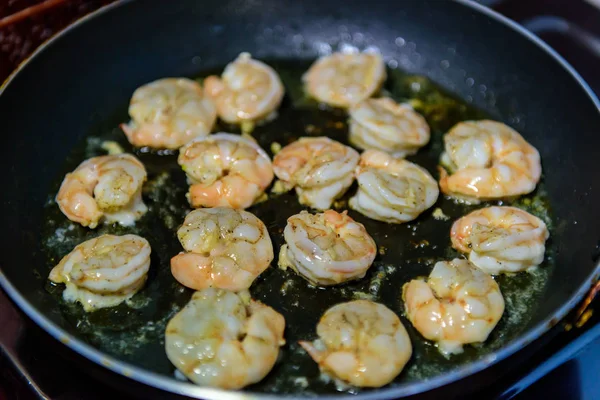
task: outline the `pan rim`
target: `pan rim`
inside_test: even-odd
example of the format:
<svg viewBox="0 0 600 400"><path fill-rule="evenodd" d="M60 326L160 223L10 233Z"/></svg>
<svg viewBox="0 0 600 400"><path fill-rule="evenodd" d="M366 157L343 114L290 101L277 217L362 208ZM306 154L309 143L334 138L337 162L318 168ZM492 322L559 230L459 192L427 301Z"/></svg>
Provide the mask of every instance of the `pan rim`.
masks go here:
<svg viewBox="0 0 600 400"><path fill-rule="evenodd" d="M28 317L53 337L89 360L118 374L152 387L172 393L196 398L232 400L270 399L293 398L297 396L276 395L241 391L235 392L219 389L199 386L147 370L119 360L106 354L65 331L41 313L31 304L24 297L8 279L0 267L0 285L8 295ZM468 364L448 373L423 381L409 384L405 386L385 388L377 391L362 393L358 397L367 400L375 400L408 396L426 392L465 378L483 370L514 354L540 337L554 325L553 321L562 320L581 300L588 291L590 286L600 276L600 262L597 262L588 277L569 299L550 316L502 348L474 362ZM552 48L538 37L514 21L478 3L468 0L452 0L508 27L536 45L544 51L571 75L588 96L600 114L600 102L595 94L575 69L560 55ZM87 21L135 0L122 0L102 7L82 17L43 43L13 71L0 87L0 96L25 66L52 43ZM356 399L357 395L344 394L318 396L325 399Z"/></svg>

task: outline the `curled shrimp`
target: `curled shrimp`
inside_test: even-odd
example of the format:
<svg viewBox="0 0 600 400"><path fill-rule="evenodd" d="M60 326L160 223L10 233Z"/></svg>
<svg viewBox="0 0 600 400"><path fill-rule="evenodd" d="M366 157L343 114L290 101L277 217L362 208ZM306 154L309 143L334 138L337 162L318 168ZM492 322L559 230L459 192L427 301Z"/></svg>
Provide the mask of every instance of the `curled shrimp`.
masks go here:
<svg viewBox="0 0 600 400"><path fill-rule="evenodd" d="M307 280L314 284L321 285L332 285L364 277L376 255L376 244L363 225L355 221L344 212L340 213L333 210L328 210L323 213L311 214L305 211L288 218L284 233L286 244L281 247L279 257L278 265L283 269L290 267Z"/></svg>
<svg viewBox="0 0 600 400"><path fill-rule="evenodd" d="M178 237L185 251L171 258L171 271L176 280L185 286L197 290L212 287L231 290L241 290L249 288L256 277L269 266L274 257L272 243L265 226L257 217L246 211L219 207L215 208L199 209L190 212L177 232Z"/></svg>
<svg viewBox="0 0 600 400"><path fill-rule="evenodd" d="M381 387L391 382L402 370L412 355L412 345L407 332L397 315L384 305L366 300L357 300L336 305L326 311L319 321L317 328L318 339L313 342L299 341L301 345L325 373L352 385L360 387Z"/></svg>
<svg viewBox="0 0 600 400"><path fill-rule="evenodd" d="M548 229L543 221L523 210L513 207L505 207L493 206L476 210L454 222L451 231L451 240L454 248L469 255L469 260L480 269L491 274L498 274L504 272L516 272L535 267L543 262L545 250L545 242L549 236Z"/></svg>
<svg viewBox="0 0 600 400"><path fill-rule="evenodd" d="M227 123L238 124L248 121L258 121L264 119L274 112L281 103L284 93L284 87L277 73L269 66L257 60L251 58L249 53L241 53L235 60L227 65L221 78L214 76L207 77L204 82L205 92L215 103L219 117Z"/></svg>
<svg viewBox="0 0 600 400"><path fill-rule="evenodd" d="M358 153L353 149L338 142L325 137L304 137L286 146L277 153L273 161L274 172L282 184L284 190L289 190L295 186L301 204L307 205L313 208L323 210L330 208L334 200L342 196L354 181L354 171L359 159Z"/></svg>
<svg viewBox="0 0 600 400"><path fill-rule="evenodd" d="M444 137L445 151L442 155L441 162L444 167L448 168L451 174L447 172L445 168L440 167L440 186L443 193L475 203L481 200L487 200L514 197L532 192L535 188L541 176L541 168L539 152L532 146L517 132L511 128L499 122L485 120L462 122L453 127Z"/></svg>
<svg viewBox="0 0 600 400"><path fill-rule="evenodd" d="M385 66L381 55L376 53L340 53L321 57L313 64L303 77L306 92L312 97L321 102L338 107L347 108L373 95L380 87L386 77Z"/></svg>
<svg viewBox="0 0 600 400"><path fill-rule="evenodd" d="M147 177L146 171L142 163L135 156L128 154L119 154L94 157L81 163L73 172L66 175L56 197L56 201L60 209L70 220L94 229L102 218L106 224L116 222L125 226L130 226L146 212L147 208L142 199L142 187Z"/></svg>
<svg viewBox="0 0 600 400"><path fill-rule="evenodd" d="M197 82L184 78L163 78L139 87L132 96L129 108L129 114L132 120L127 124L121 124L122 129L132 145L140 147L146 146L156 148L177 149L196 137L205 136L209 134L216 120L216 109L212 101L203 94L202 88Z"/></svg>
<svg viewBox="0 0 600 400"><path fill-rule="evenodd" d="M374 149L389 152L397 158L416 153L419 148L425 146L430 140L430 129L425 119L408 105L395 103L391 98L369 98L358 103L349 109L350 120L349 139L352 144L361 149Z"/></svg>
<svg viewBox="0 0 600 400"><path fill-rule="evenodd" d="M250 298L249 292L245 290L238 293L223 290L209 288L194 293L189 303L167 323L165 335L165 347L168 358L174 366L193 382L199 385L218 387L226 389L238 389L261 380L270 372L276 362L280 347L285 344L283 334L285 327L284 317L270 307Z"/></svg>
<svg viewBox="0 0 600 400"><path fill-rule="evenodd" d="M498 285L490 275L478 269L467 260L455 259L451 261L437 262L427 280L412 280L403 286L403 296L407 316L413 325L425 338L436 342L441 353L446 355L461 353L463 344L484 342L499 321L504 311L504 300Z"/></svg>
<svg viewBox="0 0 600 400"><path fill-rule="evenodd" d="M66 288L63 292L63 298L70 302L80 302L86 312L93 311L100 308L115 306L133 296L145 283L150 264L150 257L151 249L149 244L144 238L134 235L117 236L113 235L102 235L79 244L68 254L63 257L57 266L52 269L48 279L56 283L65 283Z"/></svg>
<svg viewBox="0 0 600 400"><path fill-rule="evenodd" d="M189 202L194 207L227 207L243 209L251 206L256 199L264 193L264 189L270 184L274 176L270 158L256 143L241 136L225 133L218 133L205 137L195 139L181 148L178 161L187 175L188 180L191 184L188 195Z"/></svg>
<svg viewBox="0 0 600 400"><path fill-rule="evenodd" d="M390 223L402 223L412 220L435 203L439 194L437 183L427 170L406 160L394 157L387 153L377 150L366 150L361 156L359 165L356 170L356 176L359 187L358 191L349 201L349 207L373 219Z"/></svg>

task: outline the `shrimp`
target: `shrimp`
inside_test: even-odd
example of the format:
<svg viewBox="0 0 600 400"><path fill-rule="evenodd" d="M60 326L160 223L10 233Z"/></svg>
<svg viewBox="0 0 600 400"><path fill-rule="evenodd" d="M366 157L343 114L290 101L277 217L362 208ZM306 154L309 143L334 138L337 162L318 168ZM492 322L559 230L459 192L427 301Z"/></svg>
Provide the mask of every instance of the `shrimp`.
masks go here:
<svg viewBox="0 0 600 400"><path fill-rule="evenodd" d="M202 87L196 82L185 78L166 78L157 80L142 86L135 91L130 102L129 113L131 120L128 124L121 124L121 128L132 145L140 147L146 146L156 148L177 149L196 137L205 136L209 134L216 120L217 112L212 100L206 97L203 93Z"/></svg>
<svg viewBox="0 0 600 400"><path fill-rule="evenodd" d="M360 387L381 387L391 382L402 370L412 355L412 345L407 332L397 315L384 305L366 300L357 300L339 304L327 310L321 318L317 327L318 339L313 342L299 341L301 345L325 373L352 385Z"/></svg>
<svg viewBox="0 0 600 400"><path fill-rule="evenodd" d="M367 150L361 156L359 165L356 170L356 175L359 187L358 191L349 201L349 207L373 219L390 223L403 223L412 220L435 203L439 194L437 183L427 170L417 165L403 159L393 157L387 153L377 150Z"/></svg>
<svg viewBox="0 0 600 400"><path fill-rule="evenodd" d="M427 281L413 280L403 286L403 298L408 318L414 326L425 338L436 342L440 352L445 355L461 353L463 344L484 342L499 321L504 311L504 300L498 285L490 275L478 269L469 261L457 258L451 261L441 261L436 263Z"/></svg>
<svg viewBox="0 0 600 400"><path fill-rule="evenodd" d="M527 142L518 132L499 122L485 120L462 122L453 127L444 137L445 151L442 155L440 171L440 186L443 193L476 204L481 200L512 198L533 192L541 176L540 156L537 150ZM450 176L444 167L449 168Z"/></svg>
<svg viewBox="0 0 600 400"><path fill-rule="evenodd" d="M241 290L249 288L254 280L269 266L274 257L273 246L265 225L254 215L245 211L219 207L215 208L194 210L187 215L182 226L177 231L178 238L186 252L182 252L171 259L171 271L176 280L185 286L197 290L212 287L231 290Z"/></svg>
<svg viewBox="0 0 600 400"><path fill-rule="evenodd" d="M284 233L286 244L281 247L279 257L278 265L283 269L290 267L310 282L316 285L333 285L363 277L375 258L377 248L375 243L362 224L355 221L347 215L347 211L340 213L333 210L328 210L323 213L311 214L305 211L288 218Z"/></svg>
<svg viewBox="0 0 600 400"><path fill-rule="evenodd" d="M294 142L280 150L273 159L274 174L279 178L284 190L289 190L295 186L300 203L322 211L330 208L334 200L342 196L354 181L354 171L359 159L359 154L353 149L338 142L325 137L304 137Z"/></svg>
<svg viewBox="0 0 600 400"><path fill-rule="evenodd" d="M63 298L67 301L81 303L85 311L89 312L101 308L115 306L132 297L145 283L149 269L151 249L147 240L139 236L130 234L121 236L109 235L103 235L86 241L78 245L68 254L50 271L49 280L56 283L65 283L66 288L63 292Z"/></svg>
<svg viewBox="0 0 600 400"><path fill-rule="evenodd" d="M278 107L283 99L284 87L277 73L269 66L257 60L251 58L249 53L241 53L233 62L227 65L221 78L214 76L207 77L204 82L206 95L214 100L219 117L227 123L240 124L250 121L260 121L270 116Z"/></svg>
<svg viewBox="0 0 600 400"><path fill-rule="evenodd" d="M480 269L491 274L497 274L505 272L516 272L526 270L537 266L543 262L545 250L545 242L549 236L548 229L543 221L523 210L513 207L503 207L493 206L474 211L454 222L451 231L451 240L454 248L469 255L469 260Z"/></svg>
<svg viewBox="0 0 600 400"><path fill-rule="evenodd" d="M67 218L89 228L96 228L102 218L106 224L116 222L127 227L132 225L148 210L142 199L142 187L147 178L146 170L141 162L131 154L119 154L94 157L83 162L71 173L66 174L56 197L56 201L60 209Z"/></svg>
<svg viewBox="0 0 600 400"><path fill-rule="evenodd" d="M338 107L347 108L373 95L380 87L386 77L385 66L380 53L336 53L319 58L310 68L303 77L306 92L320 102Z"/></svg>
<svg viewBox="0 0 600 400"><path fill-rule="evenodd" d="M424 118L409 106L404 104L398 104L389 98L381 98L375 99L369 98L349 108L350 122L349 139L352 144L361 149L375 149L390 152L397 158L416 153L419 148L425 146L430 140L430 129Z"/></svg>
<svg viewBox="0 0 600 400"><path fill-rule="evenodd" d="M274 176L270 158L256 143L241 136L225 133L217 133L208 137L195 139L181 148L178 161L187 175L190 186L188 197L190 204L194 207L227 207L243 209L251 206L256 199L264 193L264 189L269 186Z"/></svg>
<svg viewBox="0 0 600 400"><path fill-rule="evenodd" d="M276 362L280 347L286 343L283 337L285 326L284 317L270 307L250 298L250 293L246 290L237 293L218 289L208 288L194 293L189 303L168 322L165 333L165 346L167 357L175 367L196 384L231 389L238 389L261 380L270 372Z"/></svg>

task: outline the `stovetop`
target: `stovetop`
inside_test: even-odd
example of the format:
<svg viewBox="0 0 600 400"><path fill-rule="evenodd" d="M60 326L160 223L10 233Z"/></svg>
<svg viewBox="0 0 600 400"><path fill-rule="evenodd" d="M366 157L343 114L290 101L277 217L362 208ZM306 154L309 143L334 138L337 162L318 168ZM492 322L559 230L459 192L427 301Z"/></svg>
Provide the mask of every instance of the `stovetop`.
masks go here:
<svg viewBox="0 0 600 400"><path fill-rule="evenodd" d="M135 395L135 384L130 381L124 384L133 389L126 393L105 384L106 372L100 373L97 367L80 368L86 361L46 334L30 320L0 291L0 387L0 399L72 399L143 398ZM541 398L598 399L600 395L600 316L592 314L590 319L580 327L576 322L579 316L572 314L568 320L573 327L566 332L562 323L554 328L561 331L544 348L512 368L510 372L482 392L471 394L467 398L511 398L526 399ZM480 0L479 2L492 8L522 24L539 36L562 55L583 77L600 96L600 0ZM52 0L55 7L2 28L2 18L42 1L30 0L6 0L0 3L0 82L26 57L47 38L77 18L113 0ZM600 307L600 298L590 304L589 309Z"/></svg>

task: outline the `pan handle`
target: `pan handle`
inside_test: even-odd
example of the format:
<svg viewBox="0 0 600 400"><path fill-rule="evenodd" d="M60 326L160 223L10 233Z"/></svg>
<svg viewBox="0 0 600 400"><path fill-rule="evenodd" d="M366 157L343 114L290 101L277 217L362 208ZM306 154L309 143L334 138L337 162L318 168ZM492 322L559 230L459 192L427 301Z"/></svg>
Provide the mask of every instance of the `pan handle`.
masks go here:
<svg viewBox="0 0 600 400"><path fill-rule="evenodd" d="M600 37L593 33L572 23L564 18L553 16L538 16L521 22L521 24L527 29L537 35L549 32L556 32L568 35L583 46L597 57L600 58Z"/></svg>

